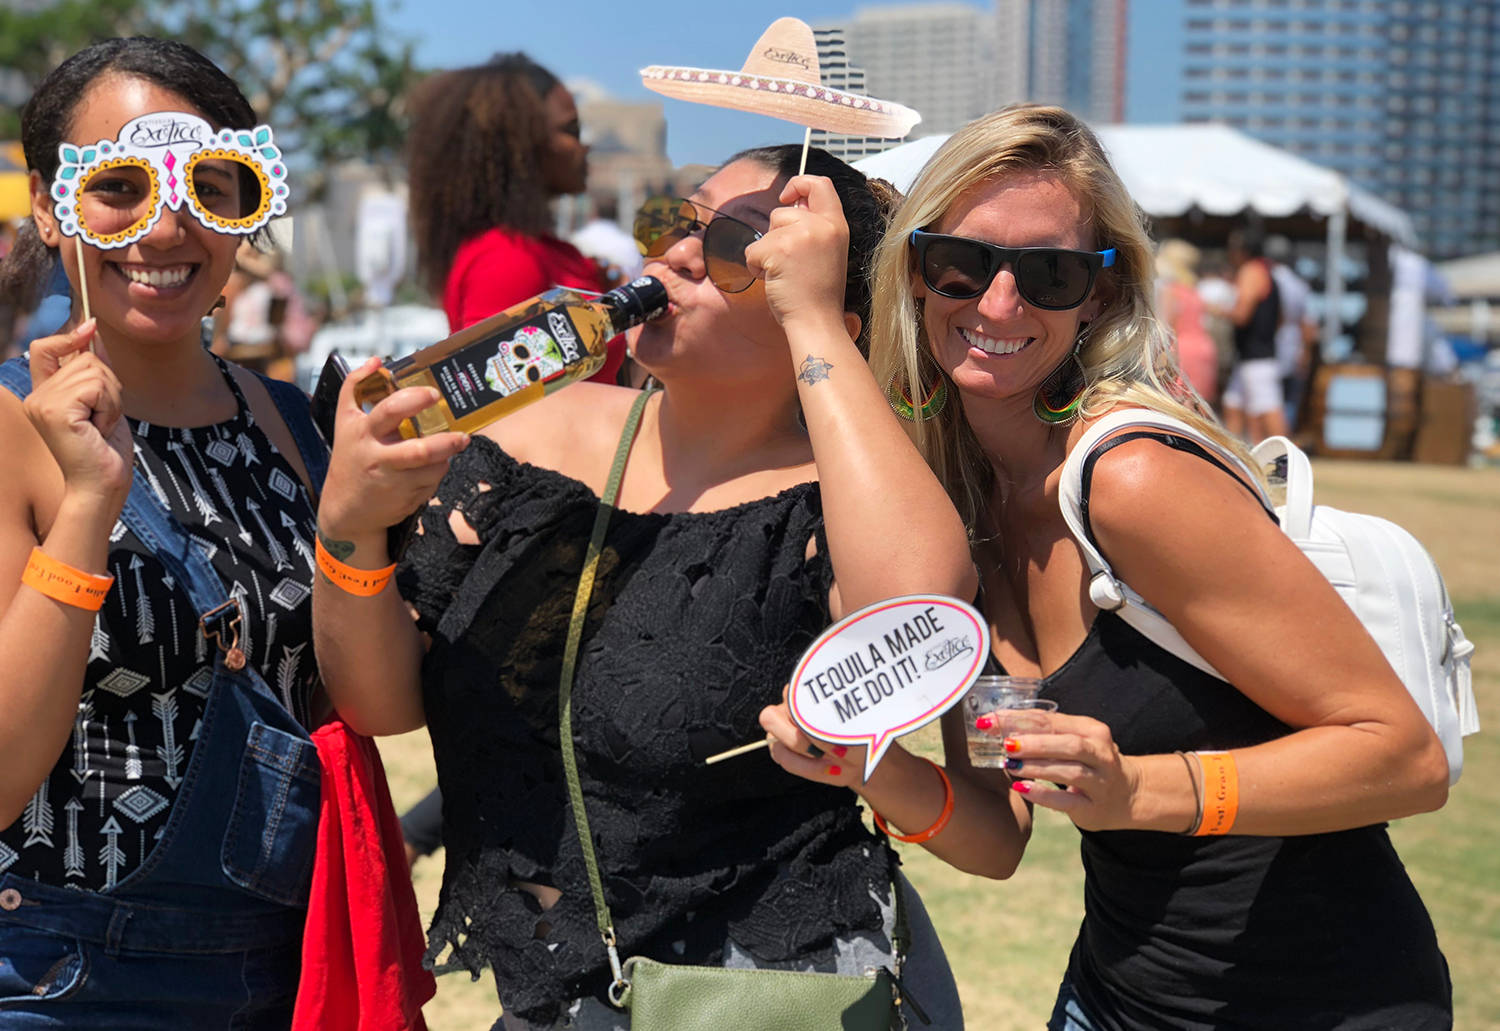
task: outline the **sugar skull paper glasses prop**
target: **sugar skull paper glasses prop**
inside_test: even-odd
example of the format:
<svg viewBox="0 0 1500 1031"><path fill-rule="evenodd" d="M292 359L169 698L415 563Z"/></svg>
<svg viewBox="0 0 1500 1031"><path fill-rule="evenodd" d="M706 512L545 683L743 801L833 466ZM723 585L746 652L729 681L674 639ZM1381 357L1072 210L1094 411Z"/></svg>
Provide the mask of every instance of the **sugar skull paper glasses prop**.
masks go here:
<svg viewBox="0 0 1500 1031"><path fill-rule="evenodd" d="M187 211L203 226L220 234L250 234L287 209L286 167L268 126L214 131L201 117L181 112L155 112L127 122L116 140L102 140L90 145L62 144L59 149L61 163L50 192L60 230L105 250L125 247L148 234L166 209Z"/></svg>

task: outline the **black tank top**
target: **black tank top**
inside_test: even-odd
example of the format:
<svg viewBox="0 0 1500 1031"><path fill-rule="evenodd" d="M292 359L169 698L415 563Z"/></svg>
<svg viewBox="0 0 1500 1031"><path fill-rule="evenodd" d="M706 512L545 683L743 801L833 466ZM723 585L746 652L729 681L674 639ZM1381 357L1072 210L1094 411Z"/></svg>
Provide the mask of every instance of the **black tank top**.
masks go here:
<svg viewBox="0 0 1500 1031"><path fill-rule="evenodd" d="M1281 307L1279 293L1274 278L1270 276L1269 264L1262 259L1257 259L1266 269L1269 282L1269 293L1257 303L1247 324L1234 327L1234 341L1237 358L1241 361L1275 358L1276 354L1275 338L1281 319Z"/></svg>

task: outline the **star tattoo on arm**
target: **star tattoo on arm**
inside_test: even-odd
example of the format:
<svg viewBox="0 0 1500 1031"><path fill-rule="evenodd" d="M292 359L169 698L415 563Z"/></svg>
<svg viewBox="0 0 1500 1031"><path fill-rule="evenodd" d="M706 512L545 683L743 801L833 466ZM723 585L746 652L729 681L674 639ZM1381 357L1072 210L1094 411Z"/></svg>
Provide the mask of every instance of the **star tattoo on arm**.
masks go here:
<svg viewBox="0 0 1500 1031"><path fill-rule="evenodd" d="M796 378L810 385L814 385L829 378L829 371L833 368L831 364L816 356L808 355L801 363Z"/></svg>

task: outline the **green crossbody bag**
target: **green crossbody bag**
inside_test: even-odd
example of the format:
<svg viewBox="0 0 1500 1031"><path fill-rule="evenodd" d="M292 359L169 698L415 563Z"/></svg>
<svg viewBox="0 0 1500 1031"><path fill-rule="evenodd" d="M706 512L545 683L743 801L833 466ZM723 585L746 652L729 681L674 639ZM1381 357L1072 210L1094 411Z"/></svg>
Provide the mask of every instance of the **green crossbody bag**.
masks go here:
<svg viewBox="0 0 1500 1031"><path fill-rule="evenodd" d="M560 745L571 805L588 872L597 922L615 976L607 994L616 1006L629 1011L631 1031L885 1031L903 1028L896 974L884 969L862 976L763 969L745 969L667 964L640 956L620 962L612 920L606 904L578 774L571 729L571 691L580 640L606 530L648 393L641 393L627 418L593 527L575 600L561 667L559 699ZM906 932L900 885L892 885L896 929L893 935L897 966L904 951Z"/></svg>

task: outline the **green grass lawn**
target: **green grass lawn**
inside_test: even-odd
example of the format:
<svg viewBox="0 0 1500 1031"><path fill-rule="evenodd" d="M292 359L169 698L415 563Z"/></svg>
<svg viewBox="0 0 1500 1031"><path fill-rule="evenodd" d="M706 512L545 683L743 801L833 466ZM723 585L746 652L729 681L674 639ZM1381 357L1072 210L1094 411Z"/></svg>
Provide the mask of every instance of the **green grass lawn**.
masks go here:
<svg viewBox="0 0 1500 1031"><path fill-rule="evenodd" d="M1441 812L1401 821L1392 829L1396 844L1432 913L1453 974L1457 1029L1500 1029L1500 585L1500 470L1471 470L1389 464L1317 462L1314 469L1321 503L1390 517L1415 533L1440 562L1468 637L1476 643L1475 687L1485 732L1466 741L1465 774ZM1021 868L1009 882L993 882L959 873L913 846L902 846L906 871L923 896L955 969L969 1027L978 1031L1034 1031L1045 1023L1082 911L1077 835L1067 819L1038 809L1037 826ZM462 974L440 978L438 995L425 1010L432 1031L483 1031L498 1016L492 981L472 983ZM380 742L398 807L414 802L432 783L431 759L425 732ZM425 919L435 906L442 862L440 853L418 864L414 878ZM916 734L918 747L936 750L934 731Z"/></svg>

